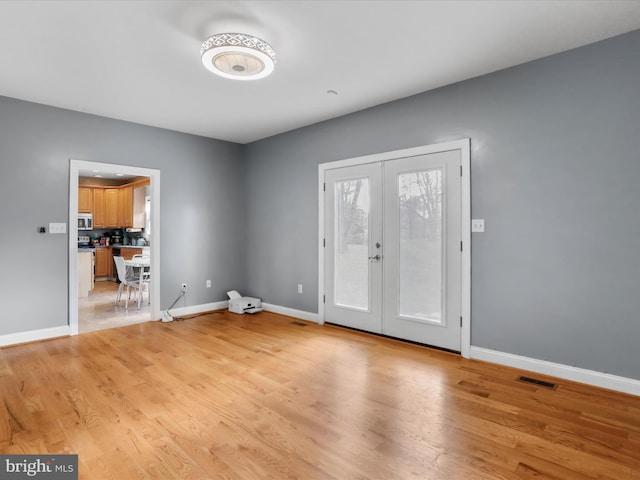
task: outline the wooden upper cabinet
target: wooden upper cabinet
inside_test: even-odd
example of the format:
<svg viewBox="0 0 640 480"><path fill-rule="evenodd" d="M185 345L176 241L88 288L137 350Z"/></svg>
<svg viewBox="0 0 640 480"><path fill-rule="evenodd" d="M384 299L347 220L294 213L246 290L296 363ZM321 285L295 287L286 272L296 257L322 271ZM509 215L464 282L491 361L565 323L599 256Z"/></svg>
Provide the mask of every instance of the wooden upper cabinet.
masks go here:
<svg viewBox="0 0 640 480"><path fill-rule="evenodd" d="M129 228L133 227L144 228L144 205L145 185L149 185L149 180L139 181L121 186L103 186L95 185L78 187L78 213L93 213L93 228ZM136 205L134 205L134 188L136 192ZM135 213L136 208L142 211Z"/></svg>
<svg viewBox="0 0 640 480"><path fill-rule="evenodd" d="M93 228L105 228L105 211L104 188L93 188Z"/></svg>
<svg viewBox="0 0 640 480"><path fill-rule="evenodd" d="M78 213L92 213L92 207L93 209L92 200L92 188L84 187L79 187L78 192Z"/></svg>
<svg viewBox="0 0 640 480"><path fill-rule="evenodd" d="M105 221L104 228L120 228L119 222L120 202L120 188L105 188L104 191L105 217Z"/></svg>
<svg viewBox="0 0 640 480"><path fill-rule="evenodd" d="M122 228L128 228L133 226L133 187L120 187L119 210L119 216L118 214L119 225L118 226Z"/></svg>

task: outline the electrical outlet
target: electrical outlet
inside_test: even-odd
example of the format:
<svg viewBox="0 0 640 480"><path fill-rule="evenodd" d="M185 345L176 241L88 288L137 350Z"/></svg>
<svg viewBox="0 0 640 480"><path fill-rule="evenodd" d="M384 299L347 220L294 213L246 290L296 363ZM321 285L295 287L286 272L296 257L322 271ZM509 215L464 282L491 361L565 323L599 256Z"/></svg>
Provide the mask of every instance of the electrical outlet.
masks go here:
<svg viewBox="0 0 640 480"><path fill-rule="evenodd" d="M183 283L181 287L182 292L187 292L187 284L185 283Z"/></svg>
<svg viewBox="0 0 640 480"><path fill-rule="evenodd" d="M471 224L471 232L474 233L483 233L485 230L485 223L484 219L472 219Z"/></svg>
<svg viewBox="0 0 640 480"><path fill-rule="evenodd" d="M302 284L298 284L298 288L297 290L299 294L303 293L303 286Z"/></svg>
<svg viewBox="0 0 640 480"><path fill-rule="evenodd" d="M211 288L211 280L206 280L206 288Z"/></svg>

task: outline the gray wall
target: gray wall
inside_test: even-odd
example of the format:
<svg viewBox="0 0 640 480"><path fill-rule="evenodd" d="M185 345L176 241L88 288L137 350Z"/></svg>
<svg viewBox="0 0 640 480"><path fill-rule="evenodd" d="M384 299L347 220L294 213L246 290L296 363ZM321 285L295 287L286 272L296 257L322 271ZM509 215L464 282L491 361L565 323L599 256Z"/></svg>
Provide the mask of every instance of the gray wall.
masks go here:
<svg viewBox="0 0 640 480"><path fill-rule="evenodd" d="M640 255L636 249L640 235L640 166L638 140L640 132L640 30L616 38L253 143L247 147L247 291L271 303L317 313L317 165L323 162L468 137L472 143L472 217L486 219L486 233L472 235L472 345L640 379L639 287ZM297 283L304 283L305 294L296 294Z"/></svg>
<svg viewBox="0 0 640 480"><path fill-rule="evenodd" d="M69 158L161 169L162 309L173 303L182 282L190 283L189 294L178 306L197 305L226 299L225 291L232 288L263 298L265 302L317 313L317 165L323 162L467 137L472 139L472 217L487 219L487 233L473 235L472 276L472 345L640 379L640 356L635 353L640 340L638 277L640 257L635 249L640 228L636 207L640 202L640 170L637 141L640 136L640 35L638 31L603 42L243 146L0 97L0 242L2 315L0 335L65 325L68 319L68 256L66 236L37 234L37 227L52 221L68 221ZM298 283L304 284L304 294L295 293ZM209 277L214 288L203 287Z"/></svg>
<svg viewBox="0 0 640 480"><path fill-rule="evenodd" d="M182 281L189 284L189 293L176 307L203 304L226 299L226 291L232 288L244 289L244 246L237 240L245 237L243 213L245 209L242 146L235 144L0 97L0 248L2 315L0 319L0 335L60 326L68 324L68 237L64 235L40 235L36 227L53 222L68 222L69 158L158 169L161 173L161 308L165 309L177 298ZM212 289L205 289L205 279L212 279Z"/></svg>

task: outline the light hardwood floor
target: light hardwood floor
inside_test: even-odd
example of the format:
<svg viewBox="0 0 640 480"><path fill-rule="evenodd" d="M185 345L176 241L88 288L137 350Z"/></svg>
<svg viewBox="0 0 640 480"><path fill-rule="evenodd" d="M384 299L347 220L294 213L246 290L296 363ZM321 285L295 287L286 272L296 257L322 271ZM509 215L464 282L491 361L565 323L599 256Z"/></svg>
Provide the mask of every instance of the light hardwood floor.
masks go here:
<svg viewBox="0 0 640 480"><path fill-rule="evenodd" d="M139 310L133 296L129 303L129 308L125 310L124 292L119 306L115 306L115 299L120 284L112 281L100 281L94 283L94 288L87 297L78 298L78 328L80 333L134 324L150 320L150 309L148 301L148 292L144 290L140 308Z"/></svg>
<svg viewBox="0 0 640 480"><path fill-rule="evenodd" d="M519 371L480 362L465 360L456 355L331 326L321 326L265 312L252 316L224 312L172 323L150 322L0 350L0 453L79 453L80 479L222 479L233 480L256 479L387 479L612 479L640 479L640 398L562 381L554 391L516 381Z"/></svg>

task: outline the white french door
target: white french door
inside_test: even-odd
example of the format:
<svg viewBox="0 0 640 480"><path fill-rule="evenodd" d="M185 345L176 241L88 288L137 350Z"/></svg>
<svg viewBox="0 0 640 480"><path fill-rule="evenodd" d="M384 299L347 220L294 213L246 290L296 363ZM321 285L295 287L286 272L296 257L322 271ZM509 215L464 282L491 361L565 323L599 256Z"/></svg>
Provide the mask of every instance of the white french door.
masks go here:
<svg viewBox="0 0 640 480"><path fill-rule="evenodd" d="M326 288L325 317L327 321L362 330L383 334L382 311L382 203L382 167L380 162L326 171L325 180L325 210L326 214L325 233Z"/></svg>
<svg viewBox="0 0 640 480"><path fill-rule="evenodd" d="M385 162L384 195L385 226L384 231L385 252L384 265L384 334L459 351L460 347L461 285L461 201L460 151L449 151Z"/></svg>
<svg viewBox="0 0 640 480"><path fill-rule="evenodd" d="M459 351L461 347L461 239L461 150L442 151L326 170L324 181L325 250L324 255L324 319L332 323Z"/></svg>

